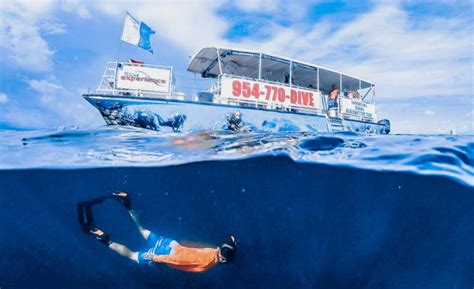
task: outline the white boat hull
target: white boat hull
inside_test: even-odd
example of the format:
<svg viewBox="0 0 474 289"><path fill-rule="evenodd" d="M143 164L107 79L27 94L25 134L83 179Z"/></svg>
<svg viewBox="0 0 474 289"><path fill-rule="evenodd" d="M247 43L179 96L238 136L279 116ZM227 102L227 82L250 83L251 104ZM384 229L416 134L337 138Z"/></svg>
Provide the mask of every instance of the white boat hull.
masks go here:
<svg viewBox="0 0 474 289"><path fill-rule="evenodd" d="M83 97L99 110L108 125L126 125L166 132L191 132L205 130L210 131L230 129L228 121L228 117L238 111L242 114L242 129L253 131L289 132L318 132L349 131L381 134L389 132L389 126L383 124L333 118L329 118L324 115L305 114L283 111L268 110L252 107L234 106L209 103L138 97L109 95L88 94Z"/></svg>

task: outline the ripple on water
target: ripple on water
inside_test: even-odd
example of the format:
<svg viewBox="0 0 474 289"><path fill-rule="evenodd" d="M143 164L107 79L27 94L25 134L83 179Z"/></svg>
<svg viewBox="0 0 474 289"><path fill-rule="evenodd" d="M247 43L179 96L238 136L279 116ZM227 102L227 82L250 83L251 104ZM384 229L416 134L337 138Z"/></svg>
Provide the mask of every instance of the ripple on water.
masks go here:
<svg viewBox="0 0 474 289"><path fill-rule="evenodd" d="M286 155L296 161L346 166L350 166L361 169L392 171L404 171L423 174L431 174L453 178L465 184L474 185L474 144L471 136L419 135L367 135L350 132L343 132L331 134L305 133L236 133L208 131L185 134L166 134L144 129L121 127L104 127L97 129L88 130L32 131L26 132L0 131L0 169L51 168L74 168L116 166L165 166L199 161L226 160L273 155Z"/></svg>

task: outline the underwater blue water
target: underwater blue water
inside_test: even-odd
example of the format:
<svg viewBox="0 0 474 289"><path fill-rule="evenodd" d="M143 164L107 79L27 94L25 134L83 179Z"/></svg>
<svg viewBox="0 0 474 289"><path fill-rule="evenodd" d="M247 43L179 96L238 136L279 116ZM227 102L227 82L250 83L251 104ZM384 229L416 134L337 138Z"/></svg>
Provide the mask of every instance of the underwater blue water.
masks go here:
<svg viewBox="0 0 474 289"><path fill-rule="evenodd" d="M350 133L322 134L242 134L201 132L192 134L167 134L127 127L105 127L92 130L68 128L57 131L0 131L0 249L0 288L7 288L473 288L474 281L474 141L472 136L420 135L365 135ZM128 191L145 227L185 243L218 245L232 232L239 239L239 250L232 264L218 266L205 273L183 273L165 266L141 267L114 253L81 231L76 218L76 203L117 190ZM135 250L142 249L144 244L125 210L116 203L105 202L94 209L96 223L110 234L111 238Z"/></svg>

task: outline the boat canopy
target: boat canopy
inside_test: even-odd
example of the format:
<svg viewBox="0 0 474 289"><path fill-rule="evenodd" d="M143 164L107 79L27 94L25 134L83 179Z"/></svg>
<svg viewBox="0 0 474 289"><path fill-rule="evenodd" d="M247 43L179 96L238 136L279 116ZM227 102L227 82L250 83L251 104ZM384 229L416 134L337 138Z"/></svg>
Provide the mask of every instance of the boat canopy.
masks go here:
<svg viewBox="0 0 474 289"><path fill-rule="evenodd" d="M372 88L375 85L369 81L327 68L302 61L263 52L243 49L228 48L220 47L204 47L193 55L188 65L188 71L201 74L203 78L216 78L223 74L255 79L259 79L321 90L324 93L328 93L333 85L341 89L342 92L351 91L364 90Z"/></svg>

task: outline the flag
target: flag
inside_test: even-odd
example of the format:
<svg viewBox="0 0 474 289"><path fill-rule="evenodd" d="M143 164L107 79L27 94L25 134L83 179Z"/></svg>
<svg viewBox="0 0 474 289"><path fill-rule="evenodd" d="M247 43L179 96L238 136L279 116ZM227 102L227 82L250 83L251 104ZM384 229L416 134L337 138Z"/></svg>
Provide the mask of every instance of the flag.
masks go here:
<svg viewBox="0 0 474 289"><path fill-rule="evenodd" d="M129 61L131 64L142 65L144 64L144 62L130 58Z"/></svg>
<svg viewBox="0 0 474 289"><path fill-rule="evenodd" d="M148 25L143 22L137 20L127 13L124 24L121 39L123 41L144 49L153 53L153 49L152 48L150 39L151 35L155 33Z"/></svg>

